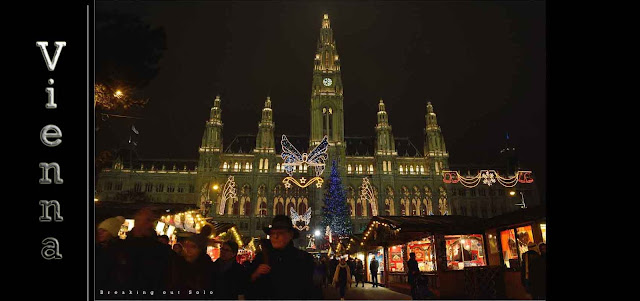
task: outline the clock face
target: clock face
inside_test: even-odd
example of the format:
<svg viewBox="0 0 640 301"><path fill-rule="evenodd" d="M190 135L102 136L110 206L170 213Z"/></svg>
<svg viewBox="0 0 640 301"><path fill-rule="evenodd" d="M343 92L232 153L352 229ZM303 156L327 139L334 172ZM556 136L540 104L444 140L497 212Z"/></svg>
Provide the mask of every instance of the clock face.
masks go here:
<svg viewBox="0 0 640 301"><path fill-rule="evenodd" d="M323 80L323 84L326 86L331 86L332 82L333 81L329 78L324 78Z"/></svg>

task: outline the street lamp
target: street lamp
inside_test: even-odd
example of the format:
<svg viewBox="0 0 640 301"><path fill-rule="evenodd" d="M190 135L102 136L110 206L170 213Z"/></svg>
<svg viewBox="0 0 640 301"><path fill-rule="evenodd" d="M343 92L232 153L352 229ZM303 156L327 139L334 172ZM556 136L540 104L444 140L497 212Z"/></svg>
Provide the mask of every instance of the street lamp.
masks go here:
<svg viewBox="0 0 640 301"><path fill-rule="evenodd" d="M319 230L315 230L314 234L317 238L318 237L321 235L321 231Z"/></svg>
<svg viewBox="0 0 640 301"><path fill-rule="evenodd" d="M117 90L114 94L115 97L118 98L122 97L123 95L122 91L121 90Z"/></svg>
<svg viewBox="0 0 640 301"><path fill-rule="evenodd" d="M520 190L521 199L521 203L515 204L513 205L520 206L522 210L527 208L525 203L524 196L523 192L521 191ZM517 191L511 191L509 192L510 196L515 196L516 192Z"/></svg>
<svg viewBox="0 0 640 301"><path fill-rule="evenodd" d="M220 187L216 184L215 183L212 187L213 190L217 191L219 188Z"/></svg>

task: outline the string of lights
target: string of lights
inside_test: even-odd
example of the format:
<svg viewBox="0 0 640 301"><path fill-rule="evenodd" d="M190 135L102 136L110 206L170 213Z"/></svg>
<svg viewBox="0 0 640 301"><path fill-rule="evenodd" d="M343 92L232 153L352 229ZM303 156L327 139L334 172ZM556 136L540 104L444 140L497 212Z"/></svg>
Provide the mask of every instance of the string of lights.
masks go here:
<svg viewBox="0 0 640 301"><path fill-rule="evenodd" d="M219 206L219 213L220 215L224 215L225 206L227 202L229 199L233 199L237 197L236 190L237 192L234 176L229 176L224 186Z"/></svg>
<svg viewBox="0 0 640 301"><path fill-rule="evenodd" d="M460 175L458 171L443 171L443 182L445 183L452 184L459 183L468 188L473 188L481 183L490 186L497 182L503 186L508 188L513 187L519 183L532 183L534 179L530 178L532 171L519 171L512 177L504 177L494 170L481 170L477 175L469 177L464 177Z"/></svg>

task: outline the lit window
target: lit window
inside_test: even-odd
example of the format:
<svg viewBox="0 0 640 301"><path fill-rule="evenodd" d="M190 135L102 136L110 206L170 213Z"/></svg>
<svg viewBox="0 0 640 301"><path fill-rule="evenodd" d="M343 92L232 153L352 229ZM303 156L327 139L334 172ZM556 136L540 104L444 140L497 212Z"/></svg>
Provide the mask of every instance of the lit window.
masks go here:
<svg viewBox="0 0 640 301"><path fill-rule="evenodd" d="M269 169L269 160L267 159L265 159L264 164L264 169L266 173Z"/></svg>
<svg viewBox="0 0 640 301"><path fill-rule="evenodd" d="M401 164L399 167L399 173L402 174L403 174L403 168Z"/></svg>
<svg viewBox="0 0 640 301"><path fill-rule="evenodd" d="M348 166L348 173L351 174L352 172L352 168L350 164Z"/></svg>
<svg viewBox="0 0 640 301"><path fill-rule="evenodd" d="M383 172L386 173L387 172L387 168L386 161L383 161L383 165L382 163L383 167Z"/></svg>
<svg viewBox="0 0 640 301"><path fill-rule="evenodd" d="M373 174L374 170L373 166L374 165L370 164L369 169L369 173L372 174Z"/></svg>
<svg viewBox="0 0 640 301"><path fill-rule="evenodd" d="M226 171L228 170L228 166L227 162L224 162L223 166L223 170Z"/></svg>
<svg viewBox="0 0 640 301"><path fill-rule="evenodd" d="M262 172L263 167L264 159L261 158L259 162L259 171Z"/></svg>
<svg viewBox="0 0 640 301"><path fill-rule="evenodd" d="M447 268L451 270L461 270L468 267L486 266L484 247L482 235L476 234L470 235L451 235L445 236L446 246Z"/></svg>
<svg viewBox="0 0 640 301"><path fill-rule="evenodd" d="M234 165L234 171L238 171L239 167L239 166L238 162L235 162Z"/></svg>

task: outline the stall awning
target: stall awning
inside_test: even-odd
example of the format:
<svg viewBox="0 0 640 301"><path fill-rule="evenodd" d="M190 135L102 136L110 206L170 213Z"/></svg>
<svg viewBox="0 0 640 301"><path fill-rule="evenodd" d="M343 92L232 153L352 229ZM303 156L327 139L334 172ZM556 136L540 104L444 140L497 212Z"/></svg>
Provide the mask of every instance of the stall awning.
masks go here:
<svg viewBox="0 0 640 301"><path fill-rule="evenodd" d="M439 234L445 235L450 234L461 234L484 233L484 226L482 220L474 217L453 215L435 215L431 216L376 216L371 219L364 234L362 245L377 246L382 246L398 244L432 235Z"/></svg>

